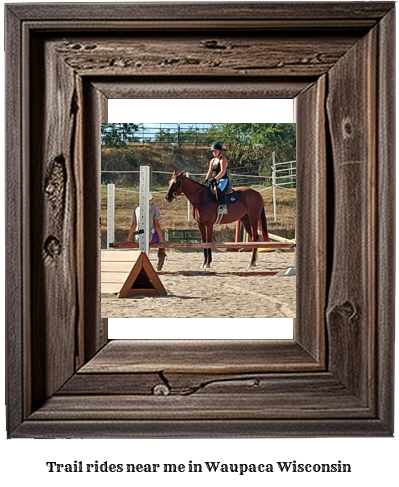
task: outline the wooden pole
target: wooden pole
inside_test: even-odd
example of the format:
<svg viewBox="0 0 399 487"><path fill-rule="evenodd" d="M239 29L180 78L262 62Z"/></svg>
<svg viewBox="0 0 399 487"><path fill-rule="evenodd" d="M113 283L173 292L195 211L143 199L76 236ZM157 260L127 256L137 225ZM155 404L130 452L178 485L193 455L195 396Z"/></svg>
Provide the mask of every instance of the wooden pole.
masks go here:
<svg viewBox="0 0 399 487"><path fill-rule="evenodd" d="M290 242L282 243L284 242L227 242L219 243L215 242L207 243L182 243L160 242L155 244L150 244L150 248L180 249L200 249L207 248L218 249L216 248L225 249L246 249L257 248L280 249L290 249L295 245ZM139 244L130 242L116 242L113 248L124 249L135 249L139 248Z"/></svg>

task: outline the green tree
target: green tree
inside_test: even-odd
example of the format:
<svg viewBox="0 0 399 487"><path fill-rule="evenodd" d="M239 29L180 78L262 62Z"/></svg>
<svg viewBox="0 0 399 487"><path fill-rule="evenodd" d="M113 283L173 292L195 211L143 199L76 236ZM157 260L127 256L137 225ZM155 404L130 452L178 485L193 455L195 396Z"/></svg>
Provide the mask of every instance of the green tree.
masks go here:
<svg viewBox="0 0 399 487"><path fill-rule="evenodd" d="M177 133L176 131L168 128L164 128L166 129L160 129L155 136L154 139L153 143L156 144L176 144L178 140Z"/></svg>
<svg viewBox="0 0 399 487"><path fill-rule="evenodd" d="M102 123L101 126L101 140L105 147L114 148L120 148L127 147L128 142L132 140L139 128L139 124L129 123Z"/></svg>
<svg viewBox="0 0 399 487"><path fill-rule="evenodd" d="M296 156L296 125L293 123L270 123L266 124L252 123L234 123L230 124L213 124L205 133L214 141L222 142L228 155L229 163L232 167L254 166L258 166L260 174L270 174L270 166L273 150L276 154L276 161L282 161L295 160Z"/></svg>

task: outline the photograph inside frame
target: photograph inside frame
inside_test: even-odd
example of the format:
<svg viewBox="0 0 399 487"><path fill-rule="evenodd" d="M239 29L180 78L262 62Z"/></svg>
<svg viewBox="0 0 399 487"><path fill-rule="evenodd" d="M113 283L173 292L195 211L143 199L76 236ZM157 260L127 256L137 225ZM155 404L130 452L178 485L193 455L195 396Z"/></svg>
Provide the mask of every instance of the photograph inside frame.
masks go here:
<svg viewBox="0 0 399 487"><path fill-rule="evenodd" d="M295 316L296 296L296 123L103 123L101 129L101 314L103 318L280 318L292 320Z"/></svg>

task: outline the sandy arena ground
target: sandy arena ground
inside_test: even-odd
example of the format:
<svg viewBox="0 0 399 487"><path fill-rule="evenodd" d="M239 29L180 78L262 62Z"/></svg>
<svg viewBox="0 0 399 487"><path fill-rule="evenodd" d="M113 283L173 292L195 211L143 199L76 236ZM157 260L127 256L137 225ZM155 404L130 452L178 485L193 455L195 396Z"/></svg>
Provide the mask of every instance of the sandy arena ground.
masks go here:
<svg viewBox="0 0 399 487"><path fill-rule="evenodd" d="M222 275L227 271L240 271L249 272L253 270L261 271L286 269L294 266L294 251L259 252L257 268L247 269L251 256L250 252L238 252L214 251L212 267L209 271L199 269L203 259L203 252L168 250L163 271L181 271L184 275L159 275L160 279L167 292L167 296L159 297L134 297L126 299L118 299L117 294L125 281L138 256L138 251L102 251L102 271L101 312L103 318L152 318L156 317L173 318L245 318L295 318L296 310L296 276L285 277L279 276L247 276ZM154 249L150 254L150 260L155 269L157 258Z"/></svg>

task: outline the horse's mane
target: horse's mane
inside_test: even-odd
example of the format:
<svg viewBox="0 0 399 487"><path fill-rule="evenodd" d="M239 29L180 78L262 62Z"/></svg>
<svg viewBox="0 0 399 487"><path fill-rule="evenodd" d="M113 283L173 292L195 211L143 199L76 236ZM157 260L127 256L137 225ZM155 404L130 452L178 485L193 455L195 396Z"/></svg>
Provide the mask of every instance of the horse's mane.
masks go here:
<svg viewBox="0 0 399 487"><path fill-rule="evenodd" d="M180 177L189 181L198 187L197 191L193 190L197 193L201 193L203 192L204 196L211 201L213 201L215 197L214 196L209 186L190 178L191 177L187 176L187 171L181 171L175 175L176 178Z"/></svg>
<svg viewBox="0 0 399 487"><path fill-rule="evenodd" d="M181 171L181 172L176 175L178 176L182 176L187 179L198 185L199 185L207 189L209 189L207 185L193 179L186 175L188 171Z"/></svg>

